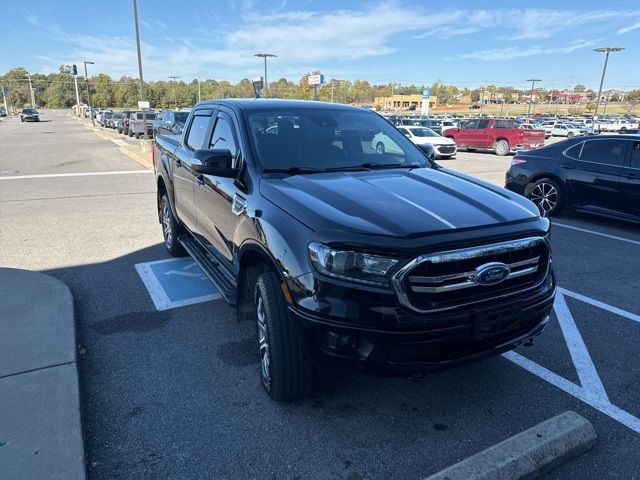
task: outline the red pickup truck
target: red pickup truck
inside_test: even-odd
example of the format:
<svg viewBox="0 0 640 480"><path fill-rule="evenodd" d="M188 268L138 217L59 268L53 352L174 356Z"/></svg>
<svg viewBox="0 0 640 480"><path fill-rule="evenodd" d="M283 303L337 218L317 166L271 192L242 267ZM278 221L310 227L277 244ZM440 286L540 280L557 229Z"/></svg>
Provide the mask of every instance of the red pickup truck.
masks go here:
<svg viewBox="0 0 640 480"><path fill-rule="evenodd" d="M512 120L478 118L469 120L458 128L452 128L444 130L442 135L454 140L458 147L465 148L470 151L477 149L494 149L497 155L505 155L512 151L534 149L544 145L545 135L545 130L528 130L518 129Z"/></svg>

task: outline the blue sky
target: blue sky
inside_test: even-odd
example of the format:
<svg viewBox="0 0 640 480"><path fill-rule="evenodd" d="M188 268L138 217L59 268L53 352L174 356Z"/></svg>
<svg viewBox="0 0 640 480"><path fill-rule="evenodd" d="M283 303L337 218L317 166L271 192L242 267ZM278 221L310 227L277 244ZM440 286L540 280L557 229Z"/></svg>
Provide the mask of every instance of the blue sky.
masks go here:
<svg viewBox="0 0 640 480"><path fill-rule="evenodd" d="M314 0L138 0L145 79L158 80L176 74L186 81L196 78L213 78L233 81L262 74L262 63L253 54L264 50L279 56L270 62L270 81L282 77L297 81L304 73L318 68L329 78L369 80L374 83L429 84L436 80L471 87L492 83L526 88L525 79L535 77L545 80L541 86L562 88L581 83L596 89L604 56L593 52L593 48L603 46L627 47L625 51L611 56L605 88L640 88L640 3L627 0L563 2L474 1ZM22 65L32 72L54 72L60 65L95 60L92 70L117 77L138 75L131 0L32 0L28 1L3 1L3 17L13 20L4 26L0 72Z"/></svg>

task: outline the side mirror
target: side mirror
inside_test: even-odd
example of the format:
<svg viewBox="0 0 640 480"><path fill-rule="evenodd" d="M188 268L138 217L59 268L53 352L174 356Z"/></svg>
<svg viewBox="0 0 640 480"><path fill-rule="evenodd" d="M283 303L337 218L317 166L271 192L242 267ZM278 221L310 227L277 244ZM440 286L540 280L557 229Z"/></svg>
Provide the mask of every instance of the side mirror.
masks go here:
<svg viewBox="0 0 640 480"><path fill-rule="evenodd" d="M233 158L229 149L202 149L194 152L193 156L199 163L192 164L192 168L197 174L204 175L208 175L231 178L235 178L238 174L239 170L232 167Z"/></svg>

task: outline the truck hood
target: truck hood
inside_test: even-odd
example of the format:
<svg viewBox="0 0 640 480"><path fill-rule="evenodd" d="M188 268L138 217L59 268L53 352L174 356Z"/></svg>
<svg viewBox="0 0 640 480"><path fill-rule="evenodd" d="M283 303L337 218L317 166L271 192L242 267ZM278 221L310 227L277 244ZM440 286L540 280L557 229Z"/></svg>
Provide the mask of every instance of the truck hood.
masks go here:
<svg viewBox="0 0 640 480"><path fill-rule="evenodd" d="M289 176L281 179L263 178L260 183L260 193L267 199L313 230L338 230L363 234L408 237L459 228L477 227L530 220L538 217L538 211L534 204L512 192L451 171L422 168L411 170L398 169L357 172L337 172Z"/></svg>

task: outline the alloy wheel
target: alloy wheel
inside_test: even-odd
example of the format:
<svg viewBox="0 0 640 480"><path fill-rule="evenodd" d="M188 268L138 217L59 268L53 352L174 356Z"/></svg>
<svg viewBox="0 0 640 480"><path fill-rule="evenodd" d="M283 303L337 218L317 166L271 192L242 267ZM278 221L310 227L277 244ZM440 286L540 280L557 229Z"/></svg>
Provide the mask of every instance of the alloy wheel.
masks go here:
<svg viewBox="0 0 640 480"><path fill-rule="evenodd" d="M162 222L163 234L166 246L170 249L172 245L173 241L172 228L169 206L167 202L163 202L162 209Z"/></svg>
<svg viewBox="0 0 640 480"><path fill-rule="evenodd" d="M558 193L555 187L548 183L539 183L532 189L530 199L540 207L545 212L550 212L555 208L558 202Z"/></svg>
<svg viewBox="0 0 640 480"><path fill-rule="evenodd" d="M262 297L263 296L259 294L257 304L257 314L258 336L260 357L261 369L261 379L267 391L270 387L271 382L270 371L270 356L268 340L268 333L266 319L266 314Z"/></svg>

